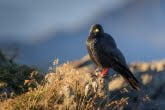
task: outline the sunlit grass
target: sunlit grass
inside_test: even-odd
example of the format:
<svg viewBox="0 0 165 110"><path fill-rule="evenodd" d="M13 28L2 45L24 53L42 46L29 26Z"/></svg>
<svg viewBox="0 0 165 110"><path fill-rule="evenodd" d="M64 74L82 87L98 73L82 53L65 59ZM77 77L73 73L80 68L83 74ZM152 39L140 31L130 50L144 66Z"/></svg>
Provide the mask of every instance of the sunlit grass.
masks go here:
<svg viewBox="0 0 165 110"><path fill-rule="evenodd" d="M46 76L46 83L39 85L37 88L26 93L16 97L13 99L6 100L0 103L0 105L2 110L59 110L63 109L76 110L94 110L100 108L104 109L107 108L111 109L115 107L119 108L122 107L127 104L127 98L125 99L120 99L115 102L111 102L111 101L107 102L107 99L103 97L105 96L100 96L91 89L91 91L86 94L85 93L85 89L86 85L92 82L91 75L82 69L78 69L80 70L75 69L69 64L65 64L63 65L58 67L53 71ZM117 104L117 102L121 102L119 103Z"/></svg>

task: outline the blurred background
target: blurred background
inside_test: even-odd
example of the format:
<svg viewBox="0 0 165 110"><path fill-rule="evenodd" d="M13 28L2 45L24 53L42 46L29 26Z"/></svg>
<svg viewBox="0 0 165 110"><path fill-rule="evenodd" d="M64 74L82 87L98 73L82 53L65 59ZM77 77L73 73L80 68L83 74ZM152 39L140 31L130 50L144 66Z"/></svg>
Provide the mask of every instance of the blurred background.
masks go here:
<svg viewBox="0 0 165 110"><path fill-rule="evenodd" d="M21 64L26 64L36 66L43 70L47 70L54 60L58 58L61 63L81 58L82 57L87 54L85 43L89 32L90 27L92 24L99 23L103 26L105 31L113 36L117 43L119 48L121 49L125 56L128 62L139 61L149 61L163 59L165 58L165 0L88 0L84 1L72 0L51 0L47 1L43 0L27 0L29 1L21 0L0 0L0 49L5 53L10 56L15 56L15 61Z"/></svg>

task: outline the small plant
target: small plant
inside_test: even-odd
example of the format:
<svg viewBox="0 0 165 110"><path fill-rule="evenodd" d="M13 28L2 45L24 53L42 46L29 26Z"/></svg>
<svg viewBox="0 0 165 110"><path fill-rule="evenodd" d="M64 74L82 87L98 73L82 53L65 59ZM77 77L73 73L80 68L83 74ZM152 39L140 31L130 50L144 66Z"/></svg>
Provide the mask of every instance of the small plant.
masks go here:
<svg viewBox="0 0 165 110"><path fill-rule="evenodd" d="M41 84L43 85L39 85L34 89L21 95L9 100L0 103L3 109L1 110L59 110L63 109L74 110L88 110L105 109L109 108L110 109L124 107L122 106L126 105L127 99L117 100L114 102L109 100L108 101L106 97L102 96L91 88L89 92L86 95L85 90L85 89L88 84L92 83L92 79L91 75L84 70L82 69L79 70L75 69L68 63L69 64L64 64L60 66L56 67L56 69L54 69L54 73L50 73L46 75L45 80L47 83ZM116 107L115 104L118 102L119 103Z"/></svg>
<svg viewBox="0 0 165 110"><path fill-rule="evenodd" d="M38 87L37 86L37 84L40 83L43 78L43 75L39 74L37 70L38 69L32 68L30 67L25 65L21 65L17 64L12 61L12 64L5 56L5 55L0 52L1 65L0 66L0 97L1 95L0 100L1 100L8 98L15 95L21 94L28 91L29 87L32 88ZM4 97L5 95L5 98Z"/></svg>

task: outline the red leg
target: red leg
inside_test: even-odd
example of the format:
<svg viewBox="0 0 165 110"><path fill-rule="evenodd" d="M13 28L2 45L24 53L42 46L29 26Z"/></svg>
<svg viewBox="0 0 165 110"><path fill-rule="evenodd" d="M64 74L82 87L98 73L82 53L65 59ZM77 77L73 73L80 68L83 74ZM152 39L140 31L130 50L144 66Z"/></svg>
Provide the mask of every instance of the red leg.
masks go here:
<svg viewBox="0 0 165 110"><path fill-rule="evenodd" d="M103 77L107 75L109 68L103 68L101 74Z"/></svg>

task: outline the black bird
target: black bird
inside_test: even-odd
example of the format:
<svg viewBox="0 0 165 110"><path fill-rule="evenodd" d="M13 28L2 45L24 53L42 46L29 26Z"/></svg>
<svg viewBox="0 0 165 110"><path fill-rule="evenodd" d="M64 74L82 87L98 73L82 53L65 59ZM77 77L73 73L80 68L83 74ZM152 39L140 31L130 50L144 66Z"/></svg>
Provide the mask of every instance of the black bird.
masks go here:
<svg viewBox="0 0 165 110"><path fill-rule="evenodd" d="M109 68L111 68L113 69L124 77L124 78L132 87L133 88L137 90L140 90L140 84L138 80L137 80L129 69L126 63L126 61L123 55L119 49L118 48L114 40L110 34L105 33L101 25L99 24L93 24L90 30L89 36L86 42L87 47L89 55L91 59L96 65L97 67L102 68L102 70L101 74L103 77L107 75Z"/></svg>

